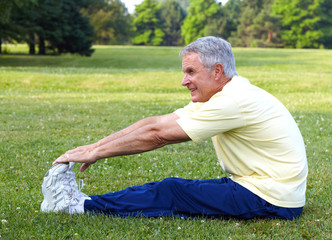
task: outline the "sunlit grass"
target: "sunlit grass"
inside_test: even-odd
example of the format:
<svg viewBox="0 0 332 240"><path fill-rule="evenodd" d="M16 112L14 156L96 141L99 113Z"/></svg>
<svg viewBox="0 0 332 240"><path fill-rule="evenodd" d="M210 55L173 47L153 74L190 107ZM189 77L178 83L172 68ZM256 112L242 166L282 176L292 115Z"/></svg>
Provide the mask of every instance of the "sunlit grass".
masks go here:
<svg viewBox="0 0 332 240"><path fill-rule="evenodd" d="M186 104L190 100L188 91L181 86L181 60L178 56L179 48L155 47L97 46L94 55L89 58L72 55L56 56L37 56L21 55L28 50L24 45L7 46L10 54L0 55L0 236L4 239L143 239L151 238L170 239L331 239L331 160L332 142L331 138L332 120L332 51L322 50L246 49L234 49L239 74L278 97L292 113L302 132L307 150L309 167L307 204L300 219L294 221L260 220L241 221L234 219L226 220L205 218L190 220L167 218L117 218L101 216L54 214L42 214L39 210L42 199L40 188L43 177L54 159L67 150L80 145L91 143L144 117L169 113ZM84 192L90 194L98 194L122 189L129 186L157 180L172 176L203 179L225 176L217 162L211 141L198 145L190 142L170 146L144 154L101 160L83 173L77 173L77 177L84 179L86 184Z"/></svg>

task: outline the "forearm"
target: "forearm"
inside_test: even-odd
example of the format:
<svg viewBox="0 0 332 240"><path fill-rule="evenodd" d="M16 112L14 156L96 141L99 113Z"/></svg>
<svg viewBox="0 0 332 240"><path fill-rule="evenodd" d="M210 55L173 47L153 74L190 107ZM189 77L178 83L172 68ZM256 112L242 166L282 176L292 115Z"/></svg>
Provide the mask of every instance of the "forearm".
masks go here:
<svg viewBox="0 0 332 240"><path fill-rule="evenodd" d="M163 144L160 140L160 143L155 136L153 130L152 132L148 130L149 126L145 126L134 130L122 136L107 142L104 144L97 147L94 151L97 160L99 159L124 155L129 155L149 151L163 146Z"/></svg>
<svg viewBox="0 0 332 240"><path fill-rule="evenodd" d="M137 122L134 124L91 145L79 147L75 149L68 151L53 162L53 164L71 162L77 162L84 163L81 168L82 172L90 165L103 158L112 157L123 155L129 155L149 151L169 144L182 142L190 140L188 136L177 123L178 116L173 113L166 115L147 118Z"/></svg>
<svg viewBox="0 0 332 240"><path fill-rule="evenodd" d="M95 149L117 139L119 139L125 135L126 135L135 130L142 127L142 126L150 124L155 123L158 121L158 116L154 117L149 117L141 120L127 127L104 138L93 144Z"/></svg>
<svg viewBox="0 0 332 240"><path fill-rule="evenodd" d="M96 159L100 159L110 157L135 154L144 152L156 149L164 146L170 144L178 143L190 140L188 136L180 129L176 131L172 130L173 126L178 124L174 121L175 122L160 124L161 123L151 124L145 125L132 131L125 135L121 137L102 145L95 149L94 153Z"/></svg>

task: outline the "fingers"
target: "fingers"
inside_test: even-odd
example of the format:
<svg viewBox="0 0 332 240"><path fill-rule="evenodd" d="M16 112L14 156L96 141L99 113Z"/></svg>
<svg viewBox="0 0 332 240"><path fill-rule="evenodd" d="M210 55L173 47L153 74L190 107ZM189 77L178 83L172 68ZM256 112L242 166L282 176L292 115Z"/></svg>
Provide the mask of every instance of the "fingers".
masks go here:
<svg viewBox="0 0 332 240"><path fill-rule="evenodd" d="M85 163L83 163L80 169L81 172L85 171L91 164Z"/></svg>
<svg viewBox="0 0 332 240"><path fill-rule="evenodd" d="M81 166L81 171L85 171L89 166L97 161L97 159L95 155L91 150L92 149L86 146L82 146L68 151L64 154L59 157L52 163L53 165L57 164L62 163L76 162L83 163L82 168Z"/></svg>
<svg viewBox="0 0 332 240"><path fill-rule="evenodd" d="M71 154L67 153L62 155L51 164L54 165L60 163L76 162L78 162L74 160L76 159L71 159L70 155ZM85 171L91 164L89 163L83 163L80 169L81 172Z"/></svg>
<svg viewBox="0 0 332 240"><path fill-rule="evenodd" d="M52 165L58 164L61 163L66 163L73 162L84 163L87 165L82 169L84 169L83 171L90 165L96 162L97 160L93 158L89 152L77 152L73 153L67 152L66 153L62 155L53 162Z"/></svg>
<svg viewBox="0 0 332 240"><path fill-rule="evenodd" d="M62 155L53 162L52 165L54 165L58 163L64 163L69 162L69 154L65 153L67 154L64 154Z"/></svg>
<svg viewBox="0 0 332 240"><path fill-rule="evenodd" d="M70 158L70 154L67 153L62 155L51 164L53 165L61 163L73 162L77 162L75 160ZM83 163L80 169L81 172L85 171L91 164L87 163Z"/></svg>

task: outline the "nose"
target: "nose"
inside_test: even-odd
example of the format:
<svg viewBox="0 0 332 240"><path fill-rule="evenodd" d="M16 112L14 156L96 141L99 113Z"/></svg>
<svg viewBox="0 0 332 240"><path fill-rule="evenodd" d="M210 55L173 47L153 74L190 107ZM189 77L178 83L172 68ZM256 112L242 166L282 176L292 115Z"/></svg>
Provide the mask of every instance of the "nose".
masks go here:
<svg viewBox="0 0 332 240"><path fill-rule="evenodd" d="M187 77L187 74L185 74L182 81L182 86L187 86L190 82Z"/></svg>

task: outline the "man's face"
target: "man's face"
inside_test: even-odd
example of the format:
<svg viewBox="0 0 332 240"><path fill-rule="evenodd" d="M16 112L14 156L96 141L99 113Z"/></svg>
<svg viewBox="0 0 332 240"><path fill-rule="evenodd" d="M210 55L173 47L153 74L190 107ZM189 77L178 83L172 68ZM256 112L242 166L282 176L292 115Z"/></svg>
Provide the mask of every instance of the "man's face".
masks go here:
<svg viewBox="0 0 332 240"><path fill-rule="evenodd" d="M186 86L191 93L192 102L205 102L209 100L214 94L218 92L220 87L218 83L213 78L213 68L210 73L200 61L197 53L193 52L184 55L182 62L182 68L184 75L182 82L182 86Z"/></svg>

